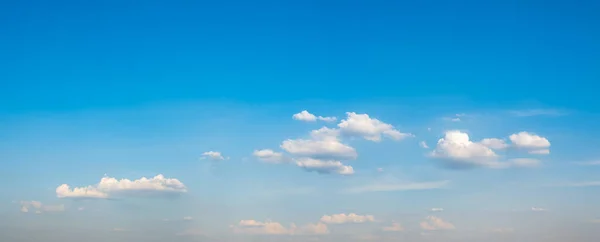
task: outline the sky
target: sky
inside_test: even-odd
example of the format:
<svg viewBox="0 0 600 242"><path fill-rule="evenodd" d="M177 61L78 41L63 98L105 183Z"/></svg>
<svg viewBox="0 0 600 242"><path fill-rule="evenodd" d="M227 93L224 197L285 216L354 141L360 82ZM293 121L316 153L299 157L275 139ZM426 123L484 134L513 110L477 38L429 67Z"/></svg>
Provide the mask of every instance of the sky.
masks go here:
<svg viewBox="0 0 600 242"><path fill-rule="evenodd" d="M271 242L345 241L475 242L479 241L586 242L600 241L600 128L600 103L597 99L600 59L600 3L596 1L215 1L28 1L0 2L0 239L19 242L54 241L192 241Z"/></svg>

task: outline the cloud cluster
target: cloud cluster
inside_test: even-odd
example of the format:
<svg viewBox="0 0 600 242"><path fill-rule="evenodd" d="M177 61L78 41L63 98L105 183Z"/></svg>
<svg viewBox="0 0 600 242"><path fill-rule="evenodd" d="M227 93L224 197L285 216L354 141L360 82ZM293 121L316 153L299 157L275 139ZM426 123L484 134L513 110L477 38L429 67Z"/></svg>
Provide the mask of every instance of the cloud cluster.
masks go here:
<svg viewBox="0 0 600 242"><path fill-rule="evenodd" d="M37 213L50 212L61 212L65 211L65 207L64 204L56 205L45 205L43 204L39 201L21 201L20 204L21 206L20 211L24 213L33 212Z"/></svg>
<svg viewBox="0 0 600 242"><path fill-rule="evenodd" d="M521 158L511 159L504 161L499 161L499 156L495 150L500 150L509 148L522 149L526 150L531 154L548 154L550 143L546 138L526 132L521 132L510 136L511 144L507 144L504 140L495 138L487 138L478 142L472 141L467 133L456 130L452 130L446 132L444 137L438 140L436 147L429 155L431 157L443 160L447 166L454 168L479 167L497 168L520 167L534 167L539 165L540 161L532 158Z"/></svg>
<svg viewBox="0 0 600 242"><path fill-rule="evenodd" d="M310 131L309 138L287 139L282 142L280 147L286 154L268 149L255 150L252 155L263 162L272 163L289 163L310 172L316 172L322 174L334 174L349 175L354 174L354 170L352 166L343 164L346 161L356 159L358 155L356 150L348 144L343 141L346 138L361 138L375 142L380 142L384 136L394 140L400 140L414 135L400 132L390 124L385 123L366 114L358 114L354 112L346 112L347 117L339 122L336 127L323 127L319 129ZM310 121L322 120L327 121L335 121L336 118L316 116L305 110L292 116L295 120Z"/></svg>
<svg viewBox="0 0 600 242"><path fill-rule="evenodd" d="M152 178L143 177L137 180L121 179L120 180L110 177L103 177L98 184L84 187L76 187L72 188L67 184L62 184L56 188L56 195L60 198L108 198L114 196L148 195L155 195L176 194L188 192L186 187L180 180L173 178L166 178L161 174L160 174Z"/></svg>

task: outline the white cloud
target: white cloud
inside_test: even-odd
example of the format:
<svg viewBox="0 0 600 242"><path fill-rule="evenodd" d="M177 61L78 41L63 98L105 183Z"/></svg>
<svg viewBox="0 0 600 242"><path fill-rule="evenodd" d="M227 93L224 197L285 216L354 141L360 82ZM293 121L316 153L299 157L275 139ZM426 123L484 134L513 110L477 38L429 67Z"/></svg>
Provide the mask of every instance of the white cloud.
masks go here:
<svg viewBox="0 0 600 242"><path fill-rule="evenodd" d="M62 198L108 198L113 195L129 195L152 194L174 194L187 192L187 189L185 185L177 179L173 178L166 178L161 174L160 174L152 178L143 177L136 180L123 179L117 180L116 178L108 177L103 177L98 184L85 187L78 187L72 188L67 184L63 184L56 188L57 197Z"/></svg>
<svg viewBox="0 0 600 242"><path fill-rule="evenodd" d="M274 152L273 150L267 149L264 149L260 150L255 150L253 153L254 156L263 161L269 163L280 163L284 162L284 158L283 154L278 152Z"/></svg>
<svg viewBox="0 0 600 242"><path fill-rule="evenodd" d="M354 159L357 157L357 153L355 149L343 143L336 139L315 140L299 139L290 139L283 141L280 147L284 150L293 155L304 157L309 157L319 159L343 159L341 160Z"/></svg>
<svg viewBox="0 0 600 242"><path fill-rule="evenodd" d="M194 219L190 216L185 216L187 217L183 217L183 220L189 221Z"/></svg>
<svg viewBox="0 0 600 242"><path fill-rule="evenodd" d="M345 192L350 193L377 192L401 191L420 190L425 190L438 189L443 187L447 185L450 181L436 181L434 182L421 182L399 183L377 183L369 185L355 187L345 190Z"/></svg>
<svg viewBox="0 0 600 242"><path fill-rule="evenodd" d="M202 158L200 159L208 159L216 161L223 160L227 159L221 155L223 154L219 153L221 152L213 151L208 151L203 153L202 154Z"/></svg>
<svg viewBox="0 0 600 242"><path fill-rule="evenodd" d="M548 148L551 146L550 142L544 137L539 136L535 134L523 131L518 133L510 135L509 137L514 147L521 149L529 150L529 153L534 154L548 154L549 152Z"/></svg>
<svg viewBox="0 0 600 242"><path fill-rule="evenodd" d="M331 224L338 224L353 223L357 223L374 222L375 220L374 216L372 215L360 215L353 213L349 213L351 214L343 214L325 215L321 217L320 221L324 223Z"/></svg>
<svg viewBox="0 0 600 242"><path fill-rule="evenodd" d="M385 227L382 229L383 231L396 232L404 231L405 230L403 226L399 223L392 223L392 225L390 226Z"/></svg>
<svg viewBox="0 0 600 242"><path fill-rule="evenodd" d="M440 218L433 216L428 216L424 221L420 223L420 227L424 230L450 230L455 229L455 226L452 224L443 220Z"/></svg>
<svg viewBox="0 0 600 242"><path fill-rule="evenodd" d="M490 148L480 143L471 141L468 134L457 130L447 131L444 138L439 139L436 148L430 153L431 157L442 159L448 163L446 164L454 167L477 166L494 166L498 164L495 161L497 154Z"/></svg>
<svg viewBox="0 0 600 242"><path fill-rule="evenodd" d="M309 122L313 122L317 120L319 120L327 122L333 122L337 120L337 118L335 117L328 117L318 116L318 117L313 114L310 113L306 110L304 110L300 112L293 115L292 118L296 120Z"/></svg>
<svg viewBox="0 0 600 242"><path fill-rule="evenodd" d="M350 175L355 173L352 166L343 165L340 161L330 161L332 160L325 161L309 158L300 158L296 160L296 166L303 168L308 171L313 171L324 174L335 173L343 175Z"/></svg>
<svg viewBox="0 0 600 242"><path fill-rule="evenodd" d="M532 206L531 211L536 212L542 212L547 211L547 209L538 207L533 207Z"/></svg>
<svg viewBox="0 0 600 242"><path fill-rule="evenodd" d="M310 113L306 110L304 110L300 112L293 115L292 118L296 120L303 121L305 121L312 122L317 120L317 117L314 115Z"/></svg>
<svg viewBox="0 0 600 242"><path fill-rule="evenodd" d="M326 225L321 223L315 224L308 224L302 227L298 227L294 224L292 224L288 227L286 227L281 224L277 222L268 221L264 222L260 222L255 220L242 220L236 225L231 226L235 233L253 234L272 235L291 235L314 234L325 234L329 233L328 229Z"/></svg>
<svg viewBox="0 0 600 242"><path fill-rule="evenodd" d="M64 204L56 205L45 205L38 201L21 201L20 204L21 206L20 211L24 213L27 213L32 210L36 213L49 212L61 212L65 211L65 207Z"/></svg>
<svg viewBox="0 0 600 242"><path fill-rule="evenodd" d="M441 212L445 210L442 208L431 208L430 211L435 212Z"/></svg>
<svg viewBox="0 0 600 242"><path fill-rule="evenodd" d="M429 147L425 141L422 141L419 143L420 147L427 149L429 148Z"/></svg>
<svg viewBox="0 0 600 242"><path fill-rule="evenodd" d="M342 134L349 136L355 136L362 137L368 140L377 142L381 140L382 135L390 138L396 140L400 140L407 137L411 137L414 135L407 133L402 133L394 128L392 125L383 122L377 119L369 117L369 114L358 114L354 112L347 112L347 118L341 121L338 126Z"/></svg>
<svg viewBox="0 0 600 242"><path fill-rule="evenodd" d="M481 144L489 148L497 150L505 149L506 148L510 146L504 141L505 140L494 138L488 138L481 140Z"/></svg>

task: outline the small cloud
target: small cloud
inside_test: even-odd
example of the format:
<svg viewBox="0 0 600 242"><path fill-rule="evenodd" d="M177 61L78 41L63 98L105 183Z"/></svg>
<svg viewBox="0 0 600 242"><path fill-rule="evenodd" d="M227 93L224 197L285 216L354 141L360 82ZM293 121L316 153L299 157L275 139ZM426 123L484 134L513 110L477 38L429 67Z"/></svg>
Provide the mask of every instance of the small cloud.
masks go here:
<svg viewBox="0 0 600 242"><path fill-rule="evenodd" d="M338 161L329 160L325 161L317 159L307 158L301 158L296 160L296 165L310 172L313 171L322 174L331 174L350 175L354 174L354 170L352 166L344 165L342 162Z"/></svg>
<svg viewBox="0 0 600 242"><path fill-rule="evenodd" d="M429 148L429 147L425 141L422 141L419 143L420 147L427 149Z"/></svg>
<svg viewBox="0 0 600 242"><path fill-rule="evenodd" d="M295 120L303 121L308 122L313 122L319 120L327 122L333 122L337 120L337 118L335 117L329 117L317 116L308 112L307 110L304 110L300 112L293 115L292 118Z"/></svg>
<svg viewBox="0 0 600 242"><path fill-rule="evenodd" d="M21 205L20 210L21 212L26 213L33 211L37 214L39 214L43 212L61 212L65 211L65 207L64 204L56 205L45 205L38 201L21 201L20 204Z"/></svg>
<svg viewBox="0 0 600 242"><path fill-rule="evenodd" d="M209 159L215 161L225 160L226 158L222 156L223 155L219 152L215 151L209 151L202 153L201 159Z"/></svg>
<svg viewBox="0 0 600 242"><path fill-rule="evenodd" d="M76 210L81 211L85 210L85 208L84 207L80 207Z"/></svg>
<svg viewBox="0 0 600 242"><path fill-rule="evenodd" d="M320 220L321 222L329 224L338 224L353 223L357 223L374 222L375 220L374 216L372 215L359 215L354 213L346 214L341 213L343 214L326 215L322 216Z"/></svg>
<svg viewBox="0 0 600 242"><path fill-rule="evenodd" d="M430 230L428 231L437 230L451 230L456 229L454 225L438 217L432 216L428 216L424 221L420 223L420 227L424 230Z"/></svg>
<svg viewBox="0 0 600 242"><path fill-rule="evenodd" d="M382 168L377 168L378 173L379 172L383 172L385 170Z"/></svg>
<svg viewBox="0 0 600 242"><path fill-rule="evenodd" d="M273 150L267 149L264 149L260 150L255 150L252 155L256 157L260 160L267 163L280 163L284 162L284 157L282 153L278 152L274 152Z"/></svg>
<svg viewBox="0 0 600 242"><path fill-rule="evenodd" d="M536 207L532 207L531 210L531 211L536 212L543 212L548 210L544 208L542 208Z"/></svg>
<svg viewBox="0 0 600 242"><path fill-rule="evenodd" d="M462 117L467 116L463 113L459 113L461 114L455 114L454 116L448 117L444 117L443 120L454 122L458 122L462 121L461 118Z"/></svg>
<svg viewBox="0 0 600 242"><path fill-rule="evenodd" d="M430 211L435 212L441 212L445 210L442 208L431 208Z"/></svg>
<svg viewBox="0 0 600 242"><path fill-rule="evenodd" d="M190 221L194 219L190 216L185 216L187 217L183 217L183 220L188 221Z"/></svg>

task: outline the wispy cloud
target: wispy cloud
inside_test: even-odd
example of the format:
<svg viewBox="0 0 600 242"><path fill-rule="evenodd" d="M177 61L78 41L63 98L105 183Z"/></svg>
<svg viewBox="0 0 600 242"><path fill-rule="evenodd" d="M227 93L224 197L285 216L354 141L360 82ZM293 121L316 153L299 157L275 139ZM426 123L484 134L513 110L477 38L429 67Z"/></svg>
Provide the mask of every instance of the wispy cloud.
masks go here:
<svg viewBox="0 0 600 242"><path fill-rule="evenodd" d="M523 110L512 110L508 111L508 113L514 116L521 117L544 116L563 116L569 114L565 111L556 109L525 109Z"/></svg>
<svg viewBox="0 0 600 242"><path fill-rule="evenodd" d="M579 162L575 162L575 164L580 165L589 166L593 166L600 165L600 160L595 160L593 161Z"/></svg>
<svg viewBox="0 0 600 242"><path fill-rule="evenodd" d="M352 193L375 192L381 192L400 191L421 190L425 190L438 189L444 187L451 181L447 180L443 181L425 182L418 182L396 183L379 183L363 186L354 187L347 189L342 192L347 193Z"/></svg>

